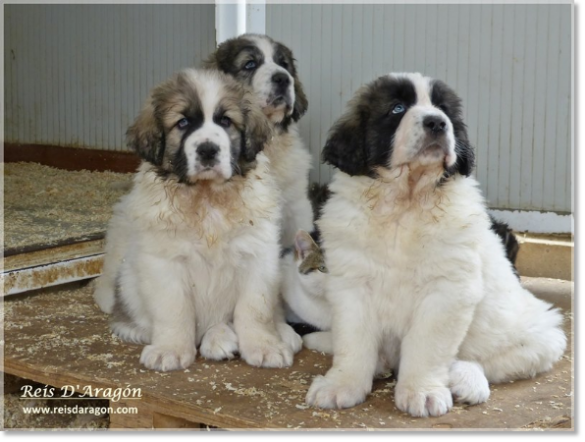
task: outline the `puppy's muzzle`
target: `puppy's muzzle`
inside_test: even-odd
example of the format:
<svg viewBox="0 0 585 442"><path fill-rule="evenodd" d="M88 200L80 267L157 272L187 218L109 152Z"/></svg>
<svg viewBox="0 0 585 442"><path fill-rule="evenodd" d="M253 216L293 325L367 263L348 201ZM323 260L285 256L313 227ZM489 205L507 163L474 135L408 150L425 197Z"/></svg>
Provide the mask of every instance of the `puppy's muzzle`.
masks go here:
<svg viewBox="0 0 585 442"><path fill-rule="evenodd" d="M198 146L196 150L200 164L205 167L213 167L218 161L219 146L213 143L209 142L204 142Z"/></svg>
<svg viewBox="0 0 585 442"><path fill-rule="evenodd" d="M445 119L439 116L426 116L423 121L423 126L427 134L435 138L445 134L446 132L446 127L447 123L446 123Z"/></svg>

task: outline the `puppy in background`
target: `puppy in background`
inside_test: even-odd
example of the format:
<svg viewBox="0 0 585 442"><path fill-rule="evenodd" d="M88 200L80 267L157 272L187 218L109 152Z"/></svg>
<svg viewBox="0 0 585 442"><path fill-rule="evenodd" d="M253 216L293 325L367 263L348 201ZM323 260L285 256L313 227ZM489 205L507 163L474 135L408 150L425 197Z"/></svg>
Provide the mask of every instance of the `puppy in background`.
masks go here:
<svg viewBox="0 0 585 442"><path fill-rule="evenodd" d="M255 101L260 107L269 120L273 129L273 136L265 147L265 154L270 160L270 167L283 201L280 243L285 247L293 245L297 230L311 231L313 227L313 219L311 205L308 199L308 176L312 160L299 135L297 123L307 110L308 102L299 79L293 55L289 48L265 35L246 34L223 42L204 64L206 68L219 70L231 76L241 83L250 87L253 91Z"/></svg>
<svg viewBox="0 0 585 442"><path fill-rule="evenodd" d="M383 365L398 372L394 401L399 409L415 416L440 416L452 409L453 397L472 404L484 402L489 396L488 381L495 383L530 377L548 370L563 355L566 345L561 312L522 288L497 234L490 227L490 220L476 180L471 175L475 159L461 114L461 100L445 83L417 74L393 74L381 77L360 89L349 104L347 111L332 128L323 153L324 161L338 168L330 185L331 195L318 222L328 270L325 293L332 310L333 365L326 375L316 377L307 394L307 404L327 408L346 408L363 402L372 387L372 380Z"/></svg>
<svg viewBox="0 0 585 442"><path fill-rule="evenodd" d="M115 334L127 341L145 344L140 360L147 368L163 371L184 369L194 362L197 347L206 359L232 358L237 352L250 365L268 367L284 367L292 364L293 354L301 348L301 338L285 323L278 301L278 242L281 201L270 170L269 158L261 151L272 136L270 124L252 96L237 82L228 76L216 71L186 69L154 88L140 114L127 133L127 143L144 159L134 179L133 189L116 205L107 233L104 273L97 281L95 300L104 312L111 313L111 327Z"/></svg>

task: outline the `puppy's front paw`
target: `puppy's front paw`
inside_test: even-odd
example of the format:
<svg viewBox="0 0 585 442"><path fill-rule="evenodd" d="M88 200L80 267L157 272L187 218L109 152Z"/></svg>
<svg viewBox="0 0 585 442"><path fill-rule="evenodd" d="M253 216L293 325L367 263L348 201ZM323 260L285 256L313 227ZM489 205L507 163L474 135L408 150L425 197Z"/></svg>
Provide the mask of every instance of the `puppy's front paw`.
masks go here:
<svg viewBox="0 0 585 442"><path fill-rule="evenodd" d="M415 417L441 416L445 414L453 407L453 402L451 392L448 388L435 386L430 388L411 386L407 386L399 380L396 386L395 393L395 402L397 407L402 411L410 414Z"/></svg>
<svg viewBox="0 0 585 442"><path fill-rule="evenodd" d="M482 368L478 363L465 361L456 361L451 366L449 374L449 386L450 390L455 397L455 401L473 404L479 404L487 401L490 395L490 391L489 384Z"/></svg>
<svg viewBox="0 0 585 442"><path fill-rule="evenodd" d="M207 331L203 337L200 348L201 355L207 359L216 360L231 359L238 351L238 339L236 334L230 326L222 323L214 326Z"/></svg>
<svg viewBox="0 0 585 442"><path fill-rule="evenodd" d="M162 372L174 370L184 369L188 367L195 361L196 351L194 347L185 347L179 348L171 346L153 345L146 345L143 350L139 361L147 368Z"/></svg>
<svg viewBox="0 0 585 442"><path fill-rule="evenodd" d="M367 393L365 389L357 387L354 379L332 379L331 377L318 375L314 380L306 396L306 403L309 405L322 408L349 408L365 401Z"/></svg>
<svg viewBox="0 0 585 442"><path fill-rule="evenodd" d="M294 354L301 350L303 343L302 339L294 330L291 326L285 323L277 323L277 330L282 340Z"/></svg>

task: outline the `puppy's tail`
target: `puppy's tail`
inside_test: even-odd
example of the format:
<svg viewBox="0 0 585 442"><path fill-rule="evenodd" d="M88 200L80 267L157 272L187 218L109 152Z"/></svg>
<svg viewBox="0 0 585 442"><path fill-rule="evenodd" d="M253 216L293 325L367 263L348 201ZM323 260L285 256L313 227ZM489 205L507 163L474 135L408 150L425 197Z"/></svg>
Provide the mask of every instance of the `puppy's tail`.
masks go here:
<svg viewBox="0 0 585 442"><path fill-rule="evenodd" d="M515 235L514 234L512 229L506 223L496 220L490 213L491 228L500 238L506 252L506 256L512 265L513 270L517 277L520 278L516 267L516 260L520 246Z"/></svg>
<svg viewBox="0 0 585 442"><path fill-rule="evenodd" d="M553 364L561 358L566 348L567 339L562 329L563 316L560 310L541 300L533 297L533 302L529 303L525 311L520 314L516 323L518 327L517 330L510 330L513 337L508 348L503 348L494 357L488 358L482 362L486 376L490 382L497 383L518 379L530 378L540 373L548 371L552 368Z"/></svg>
<svg viewBox="0 0 585 442"><path fill-rule="evenodd" d="M112 321L110 325L113 333L120 338L125 341L137 344L150 344L150 333L145 329L135 324L129 322L117 321Z"/></svg>
<svg viewBox="0 0 585 442"><path fill-rule="evenodd" d="M103 274L94 281L94 291L93 296L95 301L99 307L104 313L111 314L113 310L115 302L115 278L114 278L108 274Z"/></svg>

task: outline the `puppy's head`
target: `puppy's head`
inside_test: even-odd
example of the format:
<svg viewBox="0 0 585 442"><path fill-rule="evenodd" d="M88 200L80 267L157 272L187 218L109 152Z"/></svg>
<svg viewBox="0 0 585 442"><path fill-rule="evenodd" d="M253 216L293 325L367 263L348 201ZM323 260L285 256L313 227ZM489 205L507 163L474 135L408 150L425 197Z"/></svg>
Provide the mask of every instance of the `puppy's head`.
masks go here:
<svg viewBox="0 0 585 442"><path fill-rule="evenodd" d="M202 180L221 182L228 180L235 175L242 175L253 166L256 156L271 135L270 125L251 95L238 83L220 72L186 69L154 88L133 125L127 130L127 144L144 159L154 165L159 175L164 178L171 178L185 184L193 184Z"/></svg>
<svg viewBox="0 0 585 442"><path fill-rule="evenodd" d="M246 34L223 42L204 64L207 68L219 70L230 75L253 89L257 102L271 121L286 127L292 121L298 121L307 110L308 102L297 74L295 63L291 49L265 35Z"/></svg>
<svg viewBox="0 0 585 442"><path fill-rule="evenodd" d="M376 177L381 167L389 169L405 165L427 168L433 167L441 169L443 178L458 173L469 177L474 166L474 153L469 143L465 124L462 119L461 99L444 83L418 74L391 74L379 78L360 89L349 103L347 112L338 120L332 128L322 154L323 161L350 175L365 175Z"/></svg>

